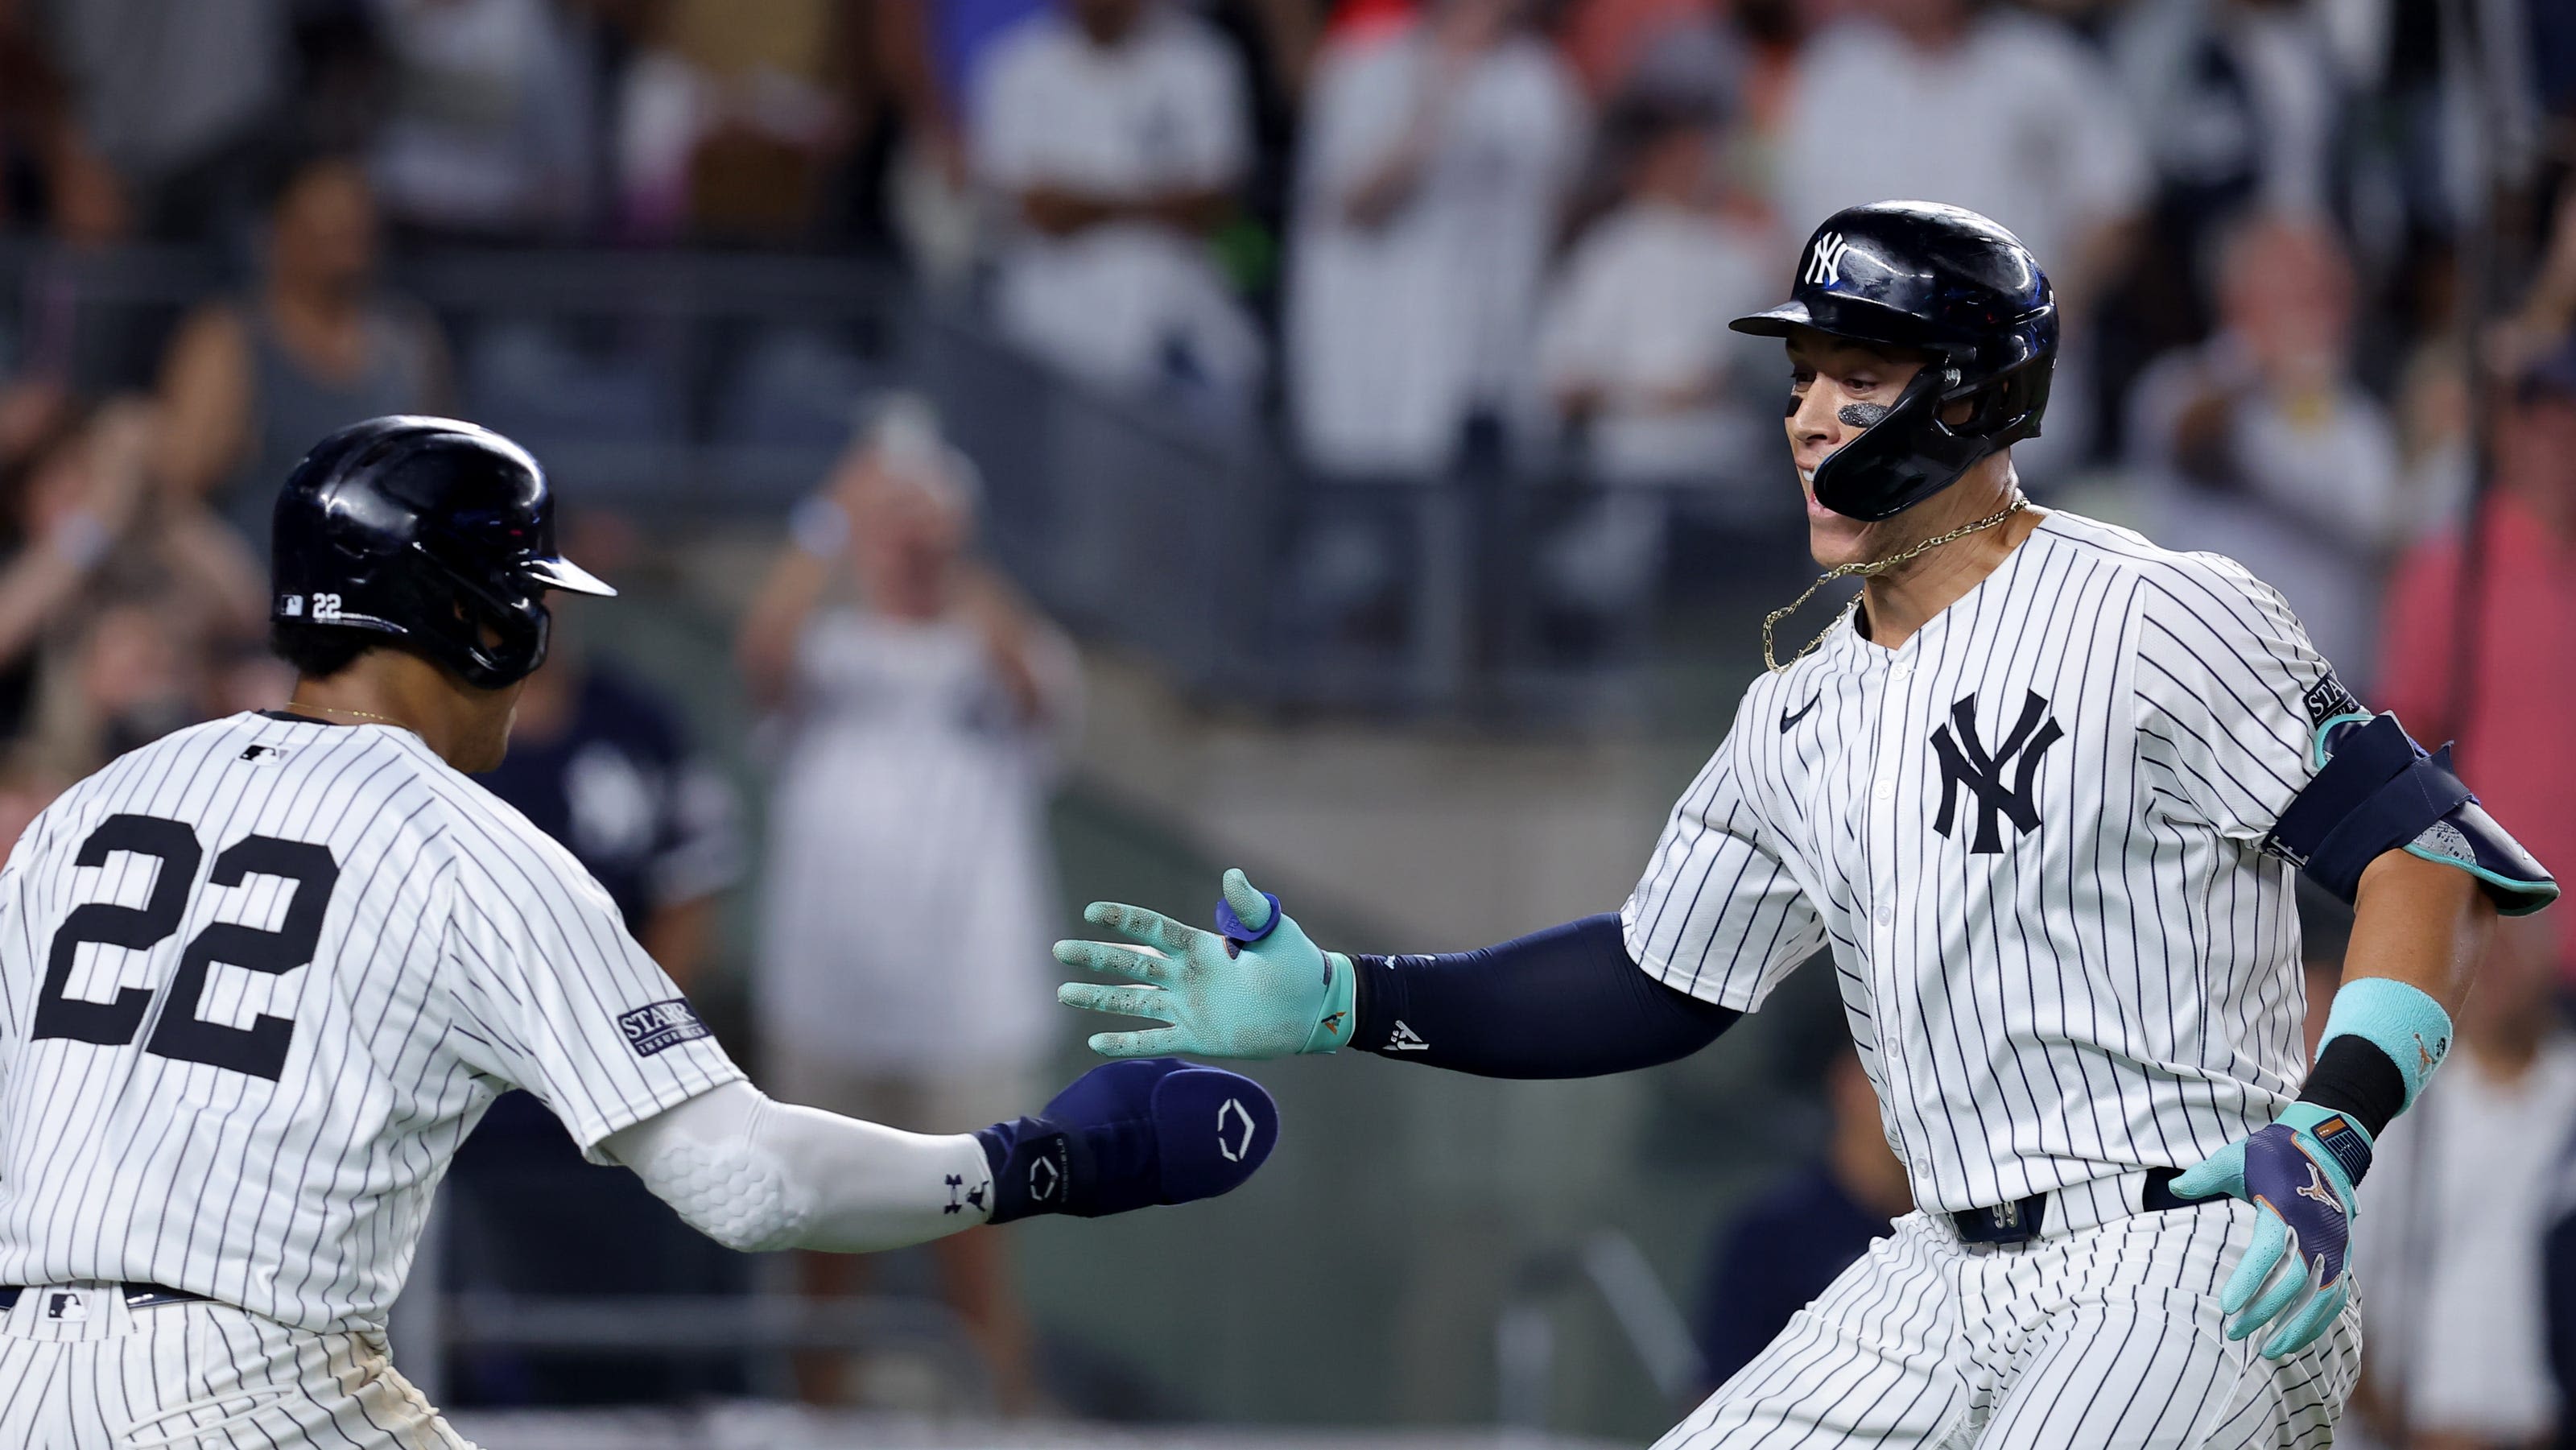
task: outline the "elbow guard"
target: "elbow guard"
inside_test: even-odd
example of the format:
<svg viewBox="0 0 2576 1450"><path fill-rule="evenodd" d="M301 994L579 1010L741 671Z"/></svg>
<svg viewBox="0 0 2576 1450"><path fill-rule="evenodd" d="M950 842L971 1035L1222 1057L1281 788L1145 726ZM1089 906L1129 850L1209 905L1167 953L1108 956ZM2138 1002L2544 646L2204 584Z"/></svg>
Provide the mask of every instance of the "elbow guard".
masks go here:
<svg viewBox="0 0 2576 1450"><path fill-rule="evenodd" d="M2449 746L2429 754L2407 734L2392 714L2373 716L2350 714L2329 719L2318 731L2313 748L2317 772L2277 821L2264 844L2347 904L2354 900L2364 869L2386 851L2401 849L2422 859L2464 870L2479 879L2504 915L2534 913L2556 899L2559 889L2551 874L2481 808L2477 798L2451 768Z"/></svg>
<svg viewBox="0 0 2576 1450"><path fill-rule="evenodd" d="M777 1157L761 1141L760 1129L775 1105L755 1089L742 1092L722 1091L691 1102L670 1117L668 1129L655 1134L635 1169L651 1189L697 1231L737 1252L762 1252L790 1247L800 1242L811 1216L810 1194L797 1193Z"/></svg>

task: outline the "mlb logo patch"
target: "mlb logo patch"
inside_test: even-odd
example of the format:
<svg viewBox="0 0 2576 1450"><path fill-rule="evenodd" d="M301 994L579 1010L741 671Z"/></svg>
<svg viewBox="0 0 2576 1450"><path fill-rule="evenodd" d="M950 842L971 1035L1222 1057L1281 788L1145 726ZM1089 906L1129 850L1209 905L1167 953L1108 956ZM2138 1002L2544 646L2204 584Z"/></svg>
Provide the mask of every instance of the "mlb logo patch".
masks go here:
<svg viewBox="0 0 2576 1450"><path fill-rule="evenodd" d="M710 1036L709 1031L686 999L669 999L621 1014L617 1020L621 1033L639 1057L649 1057L678 1044Z"/></svg>
<svg viewBox="0 0 2576 1450"><path fill-rule="evenodd" d="M76 1323L85 1321L87 1317L86 1297L82 1292L67 1290L50 1290L45 1292L43 1318L50 1322Z"/></svg>

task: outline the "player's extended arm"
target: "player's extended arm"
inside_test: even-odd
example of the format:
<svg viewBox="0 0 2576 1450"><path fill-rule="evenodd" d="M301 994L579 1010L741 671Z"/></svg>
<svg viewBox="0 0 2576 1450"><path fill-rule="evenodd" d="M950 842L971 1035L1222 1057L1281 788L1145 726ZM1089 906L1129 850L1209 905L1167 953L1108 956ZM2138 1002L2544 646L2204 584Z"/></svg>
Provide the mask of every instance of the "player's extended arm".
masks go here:
<svg viewBox="0 0 2576 1450"><path fill-rule="evenodd" d="M1162 1028L1093 1035L1091 1047L1112 1057L1167 1052L1252 1059L1352 1048L1488 1076L1522 1078L1594 1076L1658 1065L1704 1048L1741 1015L1657 983L1629 959L1617 916L1589 917L1490 948L1444 956L1356 957L1320 951L1272 897L1254 889L1239 870L1226 873L1217 932L1204 931L1141 908L1095 902L1084 915L1139 944L1061 941L1054 952L1065 965L1129 978L1142 986L1068 982L1057 994L1069 1006L1163 1022Z"/></svg>
<svg viewBox="0 0 2576 1450"><path fill-rule="evenodd" d="M2231 1195L2258 1206L2256 1235L2220 1295L2235 1340L2273 1324L2261 1353L2278 1359L2309 1345L2330 1325L2350 1294L2347 1258L2350 1223L2379 1132L2417 1099L2452 1041L2451 1013L2465 997L2499 911L2520 915L2546 906L2559 892L2552 877L2486 814L2449 768L2448 752L2424 753L2389 715L2330 720L2317 737L2318 771L2272 832L2271 845L2356 908L2345 973L2303 1093L2273 1124L2227 1147L2172 1183L2180 1197Z"/></svg>
<svg viewBox="0 0 2576 1450"><path fill-rule="evenodd" d="M602 1147L701 1232L738 1251L809 1248L863 1253L918 1243L977 1225L1051 1212L1090 1217L1220 1195L1248 1180L1276 1144L1279 1116L1260 1085L1235 1073L1162 1060L1106 1064L1077 1080L1036 1115L960 1135L921 1135L774 1101L744 1082L729 1083L609 1136Z"/></svg>

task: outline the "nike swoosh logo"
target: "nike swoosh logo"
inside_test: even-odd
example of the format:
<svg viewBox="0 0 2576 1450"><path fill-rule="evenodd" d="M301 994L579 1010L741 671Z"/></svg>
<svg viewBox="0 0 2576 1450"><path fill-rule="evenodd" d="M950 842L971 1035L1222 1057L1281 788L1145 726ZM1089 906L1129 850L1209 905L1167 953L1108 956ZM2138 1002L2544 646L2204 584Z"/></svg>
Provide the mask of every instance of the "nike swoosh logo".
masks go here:
<svg viewBox="0 0 2576 1450"><path fill-rule="evenodd" d="M1793 714L1783 710L1780 721L1780 732L1785 734L1815 710L1821 699L1820 693L1810 699L1805 706Z"/></svg>

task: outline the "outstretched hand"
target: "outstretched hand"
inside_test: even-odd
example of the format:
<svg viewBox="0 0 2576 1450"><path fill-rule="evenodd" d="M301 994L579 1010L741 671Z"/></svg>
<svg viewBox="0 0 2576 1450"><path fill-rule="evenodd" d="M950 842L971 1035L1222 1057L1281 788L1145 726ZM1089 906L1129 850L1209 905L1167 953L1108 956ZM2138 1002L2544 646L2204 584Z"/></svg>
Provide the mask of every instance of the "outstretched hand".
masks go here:
<svg viewBox="0 0 2576 1450"><path fill-rule="evenodd" d="M1069 967L1125 978L1139 986L1072 981L1059 987L1058 998L1067 1006L1160 1022L1161 1028L1094 1034L1088 1041L1095 1051L1114 1058L1180 1053L1207 1057L1260 1059L1334 1050L1348 1040L1354 1025L1352 968L1348 958L1320 951L1279 907L1276 898L1255 890L1239 869L1226 872L1217 931L1200 930L1141 907L1095 901L1084 917L1135 944L1071 939L1054 945L1055 959Z"/></svg>

